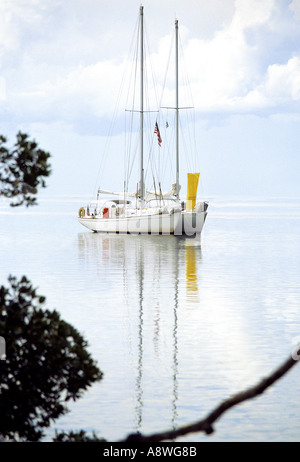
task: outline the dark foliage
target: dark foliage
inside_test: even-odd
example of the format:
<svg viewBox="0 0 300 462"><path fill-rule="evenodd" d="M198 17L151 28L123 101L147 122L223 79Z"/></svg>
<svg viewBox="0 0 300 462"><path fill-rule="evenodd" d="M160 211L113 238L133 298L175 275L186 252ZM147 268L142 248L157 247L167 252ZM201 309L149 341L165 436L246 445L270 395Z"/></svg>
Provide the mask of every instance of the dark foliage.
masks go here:
<svg viewBox="0 0 300 462"><path fill-rule="evenodd" d="M88 436L86 432L82 430L78 431L80 432L66 432L56 433L56 437L52 440L55 442L105 442L105 440L101 438L99 438L94 432L92 436Z"/></svg>
<svg viewBox="0 0 300 462"><path fill-rule="evenodd" d="M4 144L8 141L4 136L0 135L0 193L1 195L14 200L9 204L12 206L18 206L24 204L28 206L36 204L36 196L39 187L46 187L45 178L50 175L51 171L50 165L48 161L50 154L40 149L35 141L30 141L28 135L19 132L17 135L17 140L12 150L9 150Z"/></svg>
<svg viewBox="0 0 300 462"><path fill-rule="evenodd" d="M0 286L0 335L6 340L6 359L0 362L0 436L7 437L11 440L39 441L43 434L42 429L50 425L51 421L66 413L67 409L65 403L70 399L75 400L79 398L84 390L102 378L102 373L99 369L87 350L87 343L74 327L61 319L58 311L50 311L44 308L45 297L38 295L28 279L24 276L19 280L10 276L8 288Z"/></svg>

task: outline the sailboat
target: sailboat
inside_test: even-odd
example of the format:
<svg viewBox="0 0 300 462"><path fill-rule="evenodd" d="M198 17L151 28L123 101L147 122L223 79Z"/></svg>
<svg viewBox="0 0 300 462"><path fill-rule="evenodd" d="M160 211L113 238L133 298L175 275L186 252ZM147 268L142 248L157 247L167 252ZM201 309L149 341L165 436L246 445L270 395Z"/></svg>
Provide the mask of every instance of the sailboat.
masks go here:
<svg viewBox="0 0 300 462"><path fill-rule="evenodd" d="M197 202L196 200L199 177L199 173L187 173L187 194L186 201L180 200L179 165L179 119L178 70L178 20L175 21L176 54L175 58L176 66L175 74L176 80L176 99L174 108L176 113L176 181L168 192L162 192L161 188L151 191L145 190L144 163L144 111L144 20L143 6L141 6L139 15L140 71L140 106L139 110L140 116L140 162L139 183L136 191L132 193L125 190L119 193L98 188L96 200L92 201L85 207L79 209L78 222L93 232L139 234L168 235L196 237L200 237L207 213L208 203L204 201ZM160 136L159 129L156 124L156 133ZM104 195L108 195L110 199L100 198Z"/></svg>

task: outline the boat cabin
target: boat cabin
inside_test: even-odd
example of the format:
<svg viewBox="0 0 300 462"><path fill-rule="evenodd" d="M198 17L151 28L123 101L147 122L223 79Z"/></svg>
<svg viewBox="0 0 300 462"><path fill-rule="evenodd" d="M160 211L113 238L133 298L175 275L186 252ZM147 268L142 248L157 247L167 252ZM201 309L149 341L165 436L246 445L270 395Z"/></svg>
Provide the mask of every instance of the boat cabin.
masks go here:
<svg viewBox="0 0 300 462"><path fill-rule="evenodd" d="M86 210L86 216L91 218L95 217L107 219L108 218L114 218L124 215L125 210L125 206L131 202L122 200L115 199L113 200L96 200L92 201L87 205Z"/></svg>

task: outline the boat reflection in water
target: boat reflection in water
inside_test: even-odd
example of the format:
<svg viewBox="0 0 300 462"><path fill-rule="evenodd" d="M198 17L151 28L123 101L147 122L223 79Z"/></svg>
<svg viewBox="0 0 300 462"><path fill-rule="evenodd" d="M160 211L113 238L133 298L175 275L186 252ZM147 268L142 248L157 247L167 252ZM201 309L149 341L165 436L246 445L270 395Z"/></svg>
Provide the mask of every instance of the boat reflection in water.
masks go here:
<svg viewBox="0 0 300 462"><path fill-rule="evenodd" d="M178 374L180 351L178 336L181 316L185 316L184 311L187 305L197 307L193 302L199 302L198 297L197 266L201 258L201 246L197 239L176 238L169 236L156 236L106 235L86 232L78 235L80 266L90 273L93 286L97 294L101 293L98 302L99 349L105 349L106 358L99 359L99 363L105 374L99 399L105 394L105 405L112 413L117 394L120 402L116 406L116 413L125 406L128 420L126 431L152 431L158 428L173 428L177 427ZM102 366L105 359L108 364Z"/></svg>

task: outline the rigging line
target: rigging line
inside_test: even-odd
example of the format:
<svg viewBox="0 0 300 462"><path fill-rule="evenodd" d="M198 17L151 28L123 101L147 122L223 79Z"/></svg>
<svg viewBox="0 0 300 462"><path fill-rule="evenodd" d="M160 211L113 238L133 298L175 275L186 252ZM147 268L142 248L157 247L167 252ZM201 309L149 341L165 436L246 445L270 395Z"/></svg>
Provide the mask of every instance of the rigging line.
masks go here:
<svg viewBox="0 0 300 462"><path fill-rule="evenodd" d="M158 178L159 183L162 183L162 177L163 179L162 172L162 164L165 158L166 146L167 140L164 134L162 138L162 143L161 147L158 148L157 161L155 164L156 170L155 169L157 180ZM160 117L159 116L156 120L160 129L161 134L162 130ZM157 138L153 131L153 139Z"/></svg>
<svg viewBox="0 0 300 462"><path fill-rule="evenodd" d="M133 122L134 116L132 112L131 117L131 119L130 117L131 123L130 135L129 138L130 140L128 160L127 181L128 184L132 175L132 172L136 162L136 160L138 149L138 140L135 138L134 140L133 132L134 132L133 128L134 126ZM135 141L135 146L134 144Z"/></svg>
<svg viewBox="0 0 300 462"><path fill-rule="evenodd" d="M184 81L185 79L186 87L189 91L189 96L192 106L194 107L193 95L191 90L191 86L188 73L185 70L184 74L182 71L182 76ZM186 70L187 68L186 64L184 51L181 39L180 32L179 33L179 43L180 53L180 57L184 64L184 66L181 66L181 69L185 69Z"/></svg>
<svg viewBox="0 0 300 462"><path fill-rule="evenodd" d="M148 175L149 169L149 164L151 167L152 178L154 176L154 172L153 168L154 162L153 150L154 134L154 122L153 118L150 113L154 112L158 113L159 109L151 111L150 101L156 101L156 106L158 109L157 81L151 56L146 25L144 28L145 32L144 39L145 51L144 55L148 57L145 61L144 71L145 89L145 103L146 110L144 111L145 115L144 122L145 120L145 139L148 144L148 157L145 172L145 182Z"/></svg>
<svg viewBox="0 0 300 462"><path fill-rule="evenodd" d="M165 183L167 183L167 188L174 183L175 174L174 171L174 140L169 141L166 137L164 151L161 157L160 177L164 179ZM174 131L173 129L171 136L175 137L174 136ZM172 151L172 156L171 154Z"/></svg>
<svg viewBox="0 0 300 462"><path fill-rule="evenodd" d="M129 157L127 176L128 182L132 173L134 164L133 159L130 163L130 153L129 151L128 159ZM137 40L137 51L135 56L136 60L135 76L134 81L135 84L133 88L135 88L137 84L138 79L137 78L138 52L139 46L139 42ZM135 99L133 98L132 106L131 128L130 132L133 133L133 121L134 117L133 112L140 112L134 109L135 107ZM145 97L146 103L150 109L149 98L148 87L149 86L145 85ZM148 40L147 32L145 29L145 23L144 26L144 49L147 45L149 50ZM145 61L144 72L144 79L146 84L148 78L148 67ZM145 110L145 128L148 120L149 124L150 128L150 116L148 113L151 111ZM148 143L151 144L151 140L149 137L149 131L148 133L145 131L148 136ZM152 71L152 78L155 82L154 74ZM138 35L140 32L140 22L139 26ZM133 90L133 96L137 95ZM131 152L132 149L131 144L129 148ZM151 58L150 52L148 50L148 54ZM134 160L136 155L137 150L135 153ZM143 54L146 56L146 53ZM153 69L153 66L150 67ZM157 94L156 99L157 101ZM151 59L150 62L151 65ZM155 90L155 85L154 88ZM145 139L146 141L146 136Z"/></svg>
<svg viewBox="0 0 300 462"><path fill-rule="evenodd" d="M133 58L133 62L132 69L132 74L134 74L133 78L131 74L130 82L133 82L133 88L131 89L128 85L128 97L127 101L129 101L129 95L132 89L132 98L131 106L133 110L135 106L136 94L134 90L137 80L138 55L138 39L136 42L135 52ZM130 155L132 151L133 129L133 125L134 115L132 110L130 120L130 128L129 133L129 140L127 156L128 156L127 171L127 184L131 176L132 166L130 168ZM138 26L137 37L140 33L140 20ZM135 156L134 154L132 162L134 162Z"/></svg>
<svg viewBox="0 0 300 462"><path fill-rule="evenodd" d="M169 51L169 56L167 62L166 70L165 72L163 84L161 91L161 95L159 100L156 92L156 98L158 102L158 116L156 120L160 125L159 117L161 105L161 102L164 94L169 66L171 54L172 45ZM162 152L163 151L159 150L158 158L158 162L153 162L151 165L152 176L156 175L156 176L160 182L161 178L161 162ZM152 147L151 152L152 158L154 158L153 153L154 132L152 132ZM153 74L153 79L157 80L156 79L154 73ZM148 162L150 162L150 154L149 157ZM155 88L156 91L156 85L154 88ZM165 149L162 150L165 152Z"/></svg>
<svg viewBox="0 0 300 462"><path fill-rule="evenodd" d="M164 139L161 147L157 148L159 150L155 151L154 146L156 143L157 136L154 132L155 123L154 120L151 120L150 131L149 129L150 149L148 159L147 172L150 164L151 169L152 177L156 177L161 182L161 159L164 159L165 147L166 139ZM159 113L155 120L160 127L160 113ZM155 154L157 152L157 160L155 158ZM152 162L149 161L152 160ZM149 120L150 122L150 117Z"/></svg>
<svg viewBox="0 0 300 462"><path fill-rule="evenodd" d="M127 144L127 154L126 152L127 158L127 165L126 180L128 184L131 175L132 167L132 163L133 163L135 159L135 155L133 156L133 160L131 154L132 154L133 132L134 118L134 114L132 110L131 112L129 122L129 128L130 129L126 130L127 141L126 146ZM135 103L135 94L133 91L132 107L134 107ZM135 68L135 73L134 82L136 82L137 66L137 64Z"/></svg>
<svg viewBox="0 0 300 462"><path fill-rule="evenodd" d="M129 149L128 160L127 179L127 183L129 183L135 162L137 153L138 144L136 140L135 141L135 147L133 147L133 114L131 114L131 124L130 135L129 137L130 143L128 147Z"/></svg>
<svg viewBox="0 0 300 462"><path fill-rule="evenodd" d="M182 128L182 123L180 120L179 122L181 130L181 140L184 147L184 149L187 155L186 156L186 163L189 171L192 171L192 167L190 158L188 154L188 148L186 140L186 137Z"/></svg>
<svg viewBox="0 0 300 462"><path fill-rule="evenodd" d="M157 162L155 162L154 155L154 139L152 136L152 140L151 149L149 153L147 167L147 174L150 165L151 176L152 174L153 186L155 178L159 179L159 167L157 166ZM157 154L160 155L160 154L161 153Z"/></svg>
<svg viewBox="0 0 300 462"><path fill-rule="evenodd" d="M197 168L197 150L196 125L195 108L192 90L191 89L191 85L187 71L185 71L182 75L184 82L184 87L186 90L187 99L191 100L191 105L193 109L192 111L187 111L185 115L186 116L188 131L190 135L189 139L193 140L193 148L190 144L190 149L192 160L193 168L196 172ZM179 44L180 46L181 58L184 64L182 68L186 70L187 69L183 47L181 37L179 32ZM194 151L194 156L193 154Z"/></svg>
<svg viewBox="0 0 300 462"><path fill-rule="evenodd" d="M147 178L148 174L149 165L150 165L150 169L152 177L153 178L155 177L153 169L153 163L154 165L153 158L153 139L151 145L149 152L148 159L145 171L145 179ZM151 161L152 159L152 163Z"/></svg>
<svg viewBox="0 0 300 462"><path fill-rule="evenodd" d="M172 37L171 44L169 49L169 53L167 61L167 64L164 77L163 84L161 91L161 95L159 99L159 101L156 93L156 98L158 102L158 114L157 121L159 121L159 115L161 111L161 103L163 98L166 85L167 77L170 63L172 48L173 48L174 36L175 35L173 32ZM155 172L157 177L160 181L161 179L161 162L162 152L160 149L159 152L158 163L152 162L151 167L152 175L153 177ZM152 155L152 160L153 158L153 149L154 133L152 133L152 137L151 152L149 153L148 164L150 163L150 155ZM156 81L156 78L153 71L153 81ZM154 86L155 91L156 90L156 86ZM164 154L166 150L164 149ZM171 151L167 151L168 153ZM151 58L150 61L151 63ZM152 66L151 69L153 68ZM166 141L166 136L165 139Z"/></svg>
<svg viewBox="0 0 300 462"><path fill-rule="evenodd" d="M145 39L145 44L148 52L147 56L148 56L149 65L145 67L146 75L148 83L148 86L146 86L146 95L148 107L150 111L149 86L150 78L148 70L150 67L150 72L152 84L151 88L153 88L154 97L153 100L155 100L157 109L155 112L159 113L159 109L157 89L158 86L153 64L152 57L150 50L148 38L147 30L146 28ZM153 168L154 162L151 163L151 159L154 161L154 152L153 148L154 138L154 121L151 117L149 112L147 115L147 121L149 130L148 133L149 152L148 157L148 161L146 169L146 177L147 175L150 164L152 176L154 178L154 172Z"/></svg>
<svg viewBox="0 0 300 462"><path fill-rule="evenodd" d="M171 184L172 182L173 184L175 175L174 168L174 161L173 154L171 157L171 150L174 149L174 144L175 136L174 125L176 124L172 123L172 128L170 128L171 133L170 136L170 140L168 139L167 134L167 129L165 129L165 147L164 154L166 154L163 158L164 161L162 165L162 169L161 174L163 178L166 178L166 172L168 168L168 171L170 176L169 181L171 180ZM173 114L173 118L175 119L175 114ZM169 112L167 109L167 113Z"/></svg>
<svg viewBox="0 0 300 462"><path fill-rule="evenodd" d="M159 108L163 107L162 106L162 101L166 86L166 83L169 70L170 62L172 54L172 50L174 46L175 34L175 32L173 32L170 45L169 51L169 55L167 60L167 64L164 77L163 83L160 100L159 101Z"/></svg>
<svg viewBox="0 0 300 462"><path fill-rule="evenodd" d="M105 164L107 159L106 154L109 148L111 141L111 137L115 123L116 123L117 113L119 109L121 98L125 84L126 71L130 61L129 58L129 52L127 58L124 62L124 70L122 74L121 83L117 95L116 102L108 132L102 153L102 157L100 163L100 165L96 179L96 186L93 188L98 190L100 182L102 181L102 177L104 173ZM131 42L131 46L130 48L131 50L138 23L137 19Z"/></svg>
<svg viewBox="0 0 300 462"><path fill-rule="evenodd" d="M154 137L154 124L152 124L149 133L151 137L150 145L151 147L149 152L147 168L146 174L148 172L149 164L151 167L152 177L154 177L154 173L158 179L161 180L162 173L161 166L161 159L165 159L165 165L164 170L166 170L167 166L172 166L172 162L167 163L168 159L170 162L170 146L165 150L166 136L165 138L165 142L163 146L163 153L161 148L160 150L159 148L158 161L154 163L154 151L153 147ZM158 114L157 121L159 121L159 117L161 106L161 102L163 98L167 80L168 72L170 66L170 62L174 40L175 33L173 33L168 55L167 64L165 72L164 79L158 106ZM152 77L154 84L153 86L155 91L156 99L158 101L157 93L156 88L158 87L157 83L155 86L156 78L153 69L152 61L150 52L149 52L151 68L152 72ZM162 155L167 151L167 157ZM150 159L152 158L153 162L151 164Z"/></svg>
<svg viewBox="0 0 300 462"><path fill-rule="evenodd" d="M129 104L130 92L132 91L131 99L132 97L131 106L133 110L135 106L136 95L135 88L137 80L138 56L138 40L136 40L140 33L140 21L138 18L138 24L136 28L135 39L135 47L133 55L131 70L130 82L133 82L132 88L128 84L128 90L127 94L126 107L128 102ZM131 162L132 143L133 137L133 128L134 114L132 109L129 125L129 130L125 130L125 136L128 141L126 142L127 148L126 156L127 158L127 170L125 174L127 188L131 176L134 160L135 162L136 150ZM127 136L128 132L130 134Z"/></svg>
<svg viewBox="0 0 300 462"><path fill-rule="evenodd" d="M170 61L171 53L172 46L170 47L169 56L167 61L167 65L165 73L163 86L161 92L160 98L158 98L157 92L156 88L158 87L156 76L154 72L154 65L153 67L150 51L148 47L148 53L150 57L149 62L150 60L150 66L152 73L153 86L158 109L157 111L158 115L157 120L159 120L159 116L161 104L166 84L167 75ZM154 139L154 123L153 125L153 129L148 131L151 137L150 147L151 146L149 153L147 167L147 172L150 164L151 168L151 172L153 177L156 175L157 178L160 179L161 173L160 169L160 165L157 165L157 162L154 162L154 151L153 147ZM159 150L159 160L158 164L160 164L161 150ZM153 162L150 161L152 157ZM148 40L146 44L148 45Z"/></svg>
<svg viewBox="0 0 300 462"><path fill-rule="evenodd" d="M147 164L146 169L146 176L147 176L149 168L149 164L150 165L150 169L153 177L156 164L155 162L154 155L154 142L155 138L154 129L155 124L153 118L152 119L149 113L147 117L148 129L149 127L148 134L148 141L149 151ZM156 174L157 176L157 171Z"/></svg>
<svg viewBox="0 0 300 462"><path fill-rule="evenodd" d="M159 111L161 112L163 98L164 98L170 65L171 58L173 55L172 50L173 52L175 37L175 31L173 30L171 37L169 49L169 52L167 60L167 64L164 76L160 99L159 102ZM174 172L173 163L171 160L171 143L169 143L166 150L166 148L164 148L164 152L165 154L167 151L167 156L164 156L165 161L162 166L162 171L160 167L160 170L159 175L164 177L164 172L166 171L167 167L171 167L171 173L173 179L171 180L172 184L174 180ZM165 134L165 145L167 139L166 132ZM168 114L168 107L166 107L167 111ZM174 128L173 130L173 135L174 133Z"/></svg>
<svg viewBox="0 0 300 462"><path fill-rule="evenodd" d="M125 111L125 124L126 122L125 131L125 146L124 167L125 181L127 185L128 183L128 172L130 161L131 146L132 140L132 136L130 136L130 135L132 131L132 113L130 118L129 116L129 121L126 113ZM129 91L128 89L126 104L125 108L129 99Z"/></svg>
<svg viewBox="0 0 300 462"><path fill-rule="evenodd" d="M155 175L155 172L154 172L156 164L154 161L154 142L155 138L154 131L154 121L150 116L150 114L148 114L148 125L149 131L148 129L148 134L149 152L147 162L145 174L145 178L146 178L148 174L149 167L150 165L150 170L152 175L152 179ZM157 171L156 174L157 176Z"/></svg>
<svg viewBox="0 0 300 462"><path fill-rule="evenodd" d="M145 35L145 47L147 51L148 60L150 65L145 67L147 72L148 67L150 68L153 85L153 88L155 96L156 107L159 108L157 91L158 83L157 85L157 80L152 59L152 55L150 51L150 49L148 37L147 27L146 20L144 25ZM149 110L150 108L150 104L149 106ZM147 80L150 81L150 80L151 79Z"/></svg>

